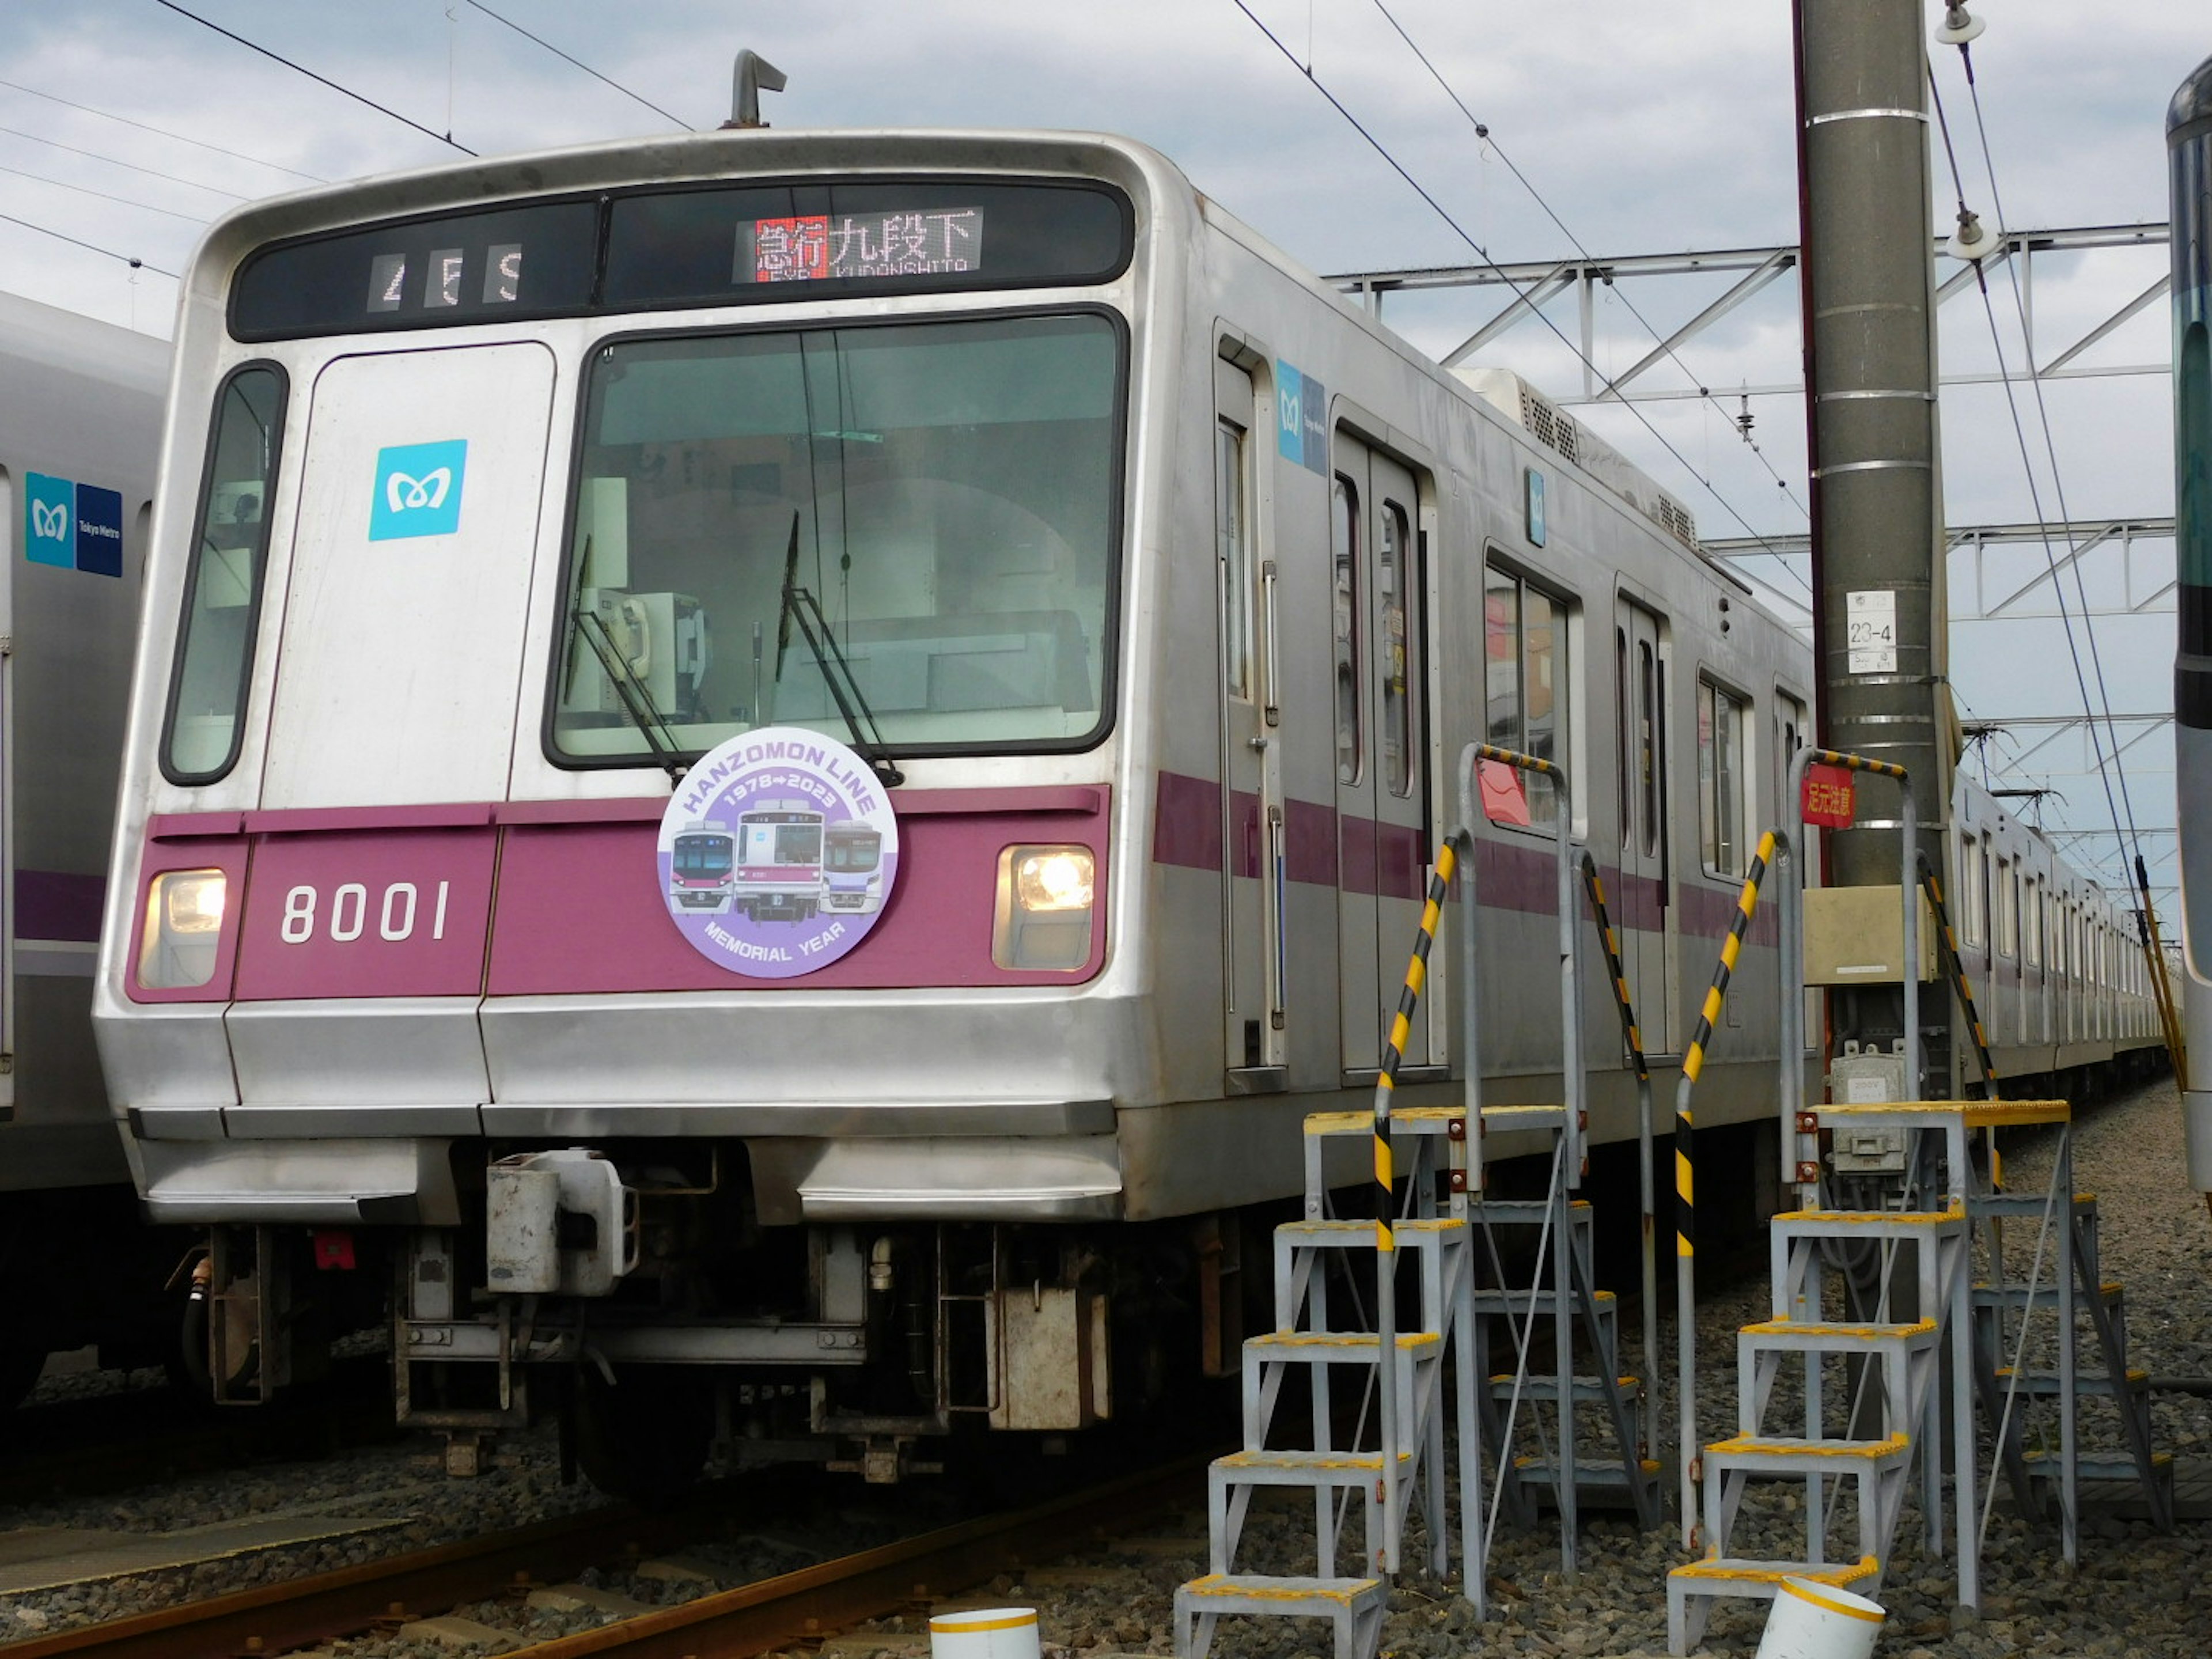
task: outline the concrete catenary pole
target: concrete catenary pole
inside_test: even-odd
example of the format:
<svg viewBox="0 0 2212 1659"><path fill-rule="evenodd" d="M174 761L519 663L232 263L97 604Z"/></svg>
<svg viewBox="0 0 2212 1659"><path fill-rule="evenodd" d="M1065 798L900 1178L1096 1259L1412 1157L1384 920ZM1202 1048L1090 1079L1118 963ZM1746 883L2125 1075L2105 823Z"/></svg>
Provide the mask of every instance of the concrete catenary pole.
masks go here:
<svg viewBox="0 0 2212 1659"><path fill-rule="evenodd" d="M1936 357L1925 0L1796 0L1804 301L1820 706L1819 731L1827 746L1905 765L1920 806L1920 842L1939 870L1955 752L1947 675ZM1856 828L1829 832L1828 879L1836 885L1896 884L1899 877L1899 817L1893 789L1863 781ZM1893 984L1837 993L1830 1013L1835 1037L1873 1042L1886 1052L1904 1034L1902 988ZM1929 1076L1905 1080L1907 1098L1946 1093L1944 999L1920 1000Z"/></svg>

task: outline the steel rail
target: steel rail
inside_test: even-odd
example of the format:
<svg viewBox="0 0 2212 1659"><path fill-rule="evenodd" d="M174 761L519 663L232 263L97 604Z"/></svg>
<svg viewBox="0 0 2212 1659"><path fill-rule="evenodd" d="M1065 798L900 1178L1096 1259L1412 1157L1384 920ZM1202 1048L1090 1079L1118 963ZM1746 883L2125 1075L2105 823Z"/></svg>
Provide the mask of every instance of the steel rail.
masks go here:
<svg viewBox="0 0 2212 1659"><path fill-rule="evenodd" d="M371 1627L398 1616L414 1616L499 1595L525 1573L534 1578L564 1577L619 1555L630 1543L649 1547L678 1540L702 1525L700 1510L691 1506L652 1516L620 1505L223 1595L0 1645L7 1659L49 1659L49 1656L96 1655L100 1659L229 1659L249 1651L278 1654Z"/></svg>
<svg viewBox="0 0 2212 1659"><path fill-rule="evenodd" d="M747 1659L878 1617L909 1611L921 1603L1094 1543L1101 1533L1202 1496L1201 1476L1212 1459L1210 1453L1135 1474L1023 1510L975 1520L519 1650L514 1659L582 1659L616 1653L629 1659Z"/></svg>
<svg viewBox="0 0 2212 1659"><path fill-rule="evenodd" d="M232 1659L246 1652L277 1654L506 1593L519 1581L556 1582L636 1548L665 1547L692 1540L720 1513L711 1488L684 1506L650 1515L621 1505L318 1575L1 1645L5 1659L94 1655L99 1659ZM988 1516L526 1649L535 1659L571 1659L609 1652L636 1656L754 1654L911 1607L918 1599L957 1590L1091 1542L1102 1532L1199 1497L1211 1453L1176 1462L1018 1511Z"/></svg>

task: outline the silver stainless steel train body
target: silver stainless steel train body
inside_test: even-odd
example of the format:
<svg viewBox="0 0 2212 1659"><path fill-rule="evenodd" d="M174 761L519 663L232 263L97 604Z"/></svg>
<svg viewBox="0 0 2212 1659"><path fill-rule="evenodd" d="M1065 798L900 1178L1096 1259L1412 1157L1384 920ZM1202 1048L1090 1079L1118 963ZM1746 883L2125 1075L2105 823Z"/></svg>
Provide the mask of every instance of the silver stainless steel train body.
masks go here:
<svg viewBox="0 0 2212 1659"><path fill-rule="evenodd" d="M166 342L12 295L0 295L0 1294L10 1311L0 1328L0 1397L9 1403L34 1379L48 1350L143 1335L147 1298L132 1264L145 1243L100 1079L90 1018L94 973L168 358Z"/></svg>
<svg viewBox="0 0 2212 1659"><path fill-rule="evenodd" d="M817 1433L939 1426L969 1409L1004 1427L1066 1428L1124 1407L1130 1353L1204 1301L1164 1287L1221 1271L1214 1218L1296 1190L1301 1113L1367 1098L1437 839L1454 826L1453 756L1480 736L1562 760L1573 781L1574 823L1607 878L1648 1049L1680 1050L1759 828L1781 817L1784 757L1807 730L1808 653L1698 549L1687 512L1511 375L1445 373L1297 269L1142 145L1085 134L747 131L499 160L295 196L239 211L212 230L188 278L97 1006L101 1043L138 1184L154 1216L213 1225L241 1314L216 1372L248 1396L273 1382L283 1305L380 1240L398 1254L403 1399L425 1421L516 1411L530 1367L562 1360L595 1388L623 1366L708 1360L750 1368ZM684 941L653 866L673 764L771 720L834 736L896 771L897 883L863 942L817 973L776 980L714 966ZM1545 1099L1559 1088L1553 945L1551 794L1486 777L1479 848L1486 1068L1496 1098ZM1768 1115L1775 976L1764 914L1700 1093L1700 1125ZM1402 1100L1449 1099L1464 1059L1445 951L1408 1054ZM484 1263L524 1191L560 1195L535 1294L499 1295ZM1634 1095L1609 1021L1589 1020L1594 1136L1632 1135ZM714 905L736 822L683 824L697 902ZM428 1376L497 1373L496 1405L430 1405Z"/></svg>
<svg viewBox="0 0 2212 1659"><path fill-rule="evenodd" d="M2165 1043L2137 917L2130 906L2115 904L2101 885L2069 866L2041 829L2021 819L2004 801L1962 774L1954 787L1948 857L1953 874L1946 891L1962 966L2000 1079L2048 1078L2060 1092L2072 1092L2067 1080L2156 1062ZM1965 1080L1976 1081L1975 1062L1962 1051L1960 1061Z"/></svg>

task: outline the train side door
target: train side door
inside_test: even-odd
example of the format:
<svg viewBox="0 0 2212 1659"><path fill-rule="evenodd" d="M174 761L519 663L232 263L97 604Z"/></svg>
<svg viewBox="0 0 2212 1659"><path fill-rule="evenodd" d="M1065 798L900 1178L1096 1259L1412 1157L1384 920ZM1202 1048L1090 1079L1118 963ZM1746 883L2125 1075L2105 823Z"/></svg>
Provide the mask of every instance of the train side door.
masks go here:
<svg viewBox="0 0 2212 1659"><path fill-rule="evenodd" d="M554 367L550 352L533 343L360 355L336 359L316 377L286 598L264 791L267 807L492 801L505 797L514 735L522 641L543 490Z"/></svg>
<svg viewBox="0 0 2212 1659"><path fill-rule="evenodd" d="M1672 988L1668 967L1670 876L1668 826L1667 665L1662 649L1661 618L1626 597L1618 601L1613 639L1620 858L1614 921L1645 1051L1653 1054L1674 1052Z"/></svg>
<svg viewBox="0 0 2212 1659"><path fill-rule="evenodd" d="M1249 1073L1282 1066L1285 1051L1282 915L1285 848L1273 593L1277 573L1259 538L1258 477L1266 452L1255 434L1255 392L1249 374L1218 358L1214 364L1217 417L1214 433L1214 510L1223 826L1224 1039L1228 1068Z"/></svg>
<svg viewBox="0 0 2212 1659"><path fill-rule="evenodd" d="M1411 471L1397 461L1340 434L1334 441L1331 490L1332 639L1339 840L1340 996L1343 1068L1354 1073L1378 1068L1419 921L1429 863L1421 647L1425 632L1418 490ZM1417 1018L1401 1060L1408 1067L1431 1064L1428 1019Z"/></svg>

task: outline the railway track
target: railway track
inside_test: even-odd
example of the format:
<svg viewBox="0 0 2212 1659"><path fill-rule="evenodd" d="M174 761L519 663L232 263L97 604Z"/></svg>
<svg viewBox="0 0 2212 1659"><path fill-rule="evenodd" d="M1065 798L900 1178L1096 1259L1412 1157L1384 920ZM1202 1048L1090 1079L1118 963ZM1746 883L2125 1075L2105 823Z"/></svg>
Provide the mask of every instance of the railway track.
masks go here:
<svg viewBox="0 0 2212 1659"><path fill-rule="evenodd" d="M520 1585L556 1582L624 1554L678 1544L713 1522L716 1496L712 1490L690 1504L649 1514L622 1506L2 1646L0 1659L234 1659L244 1654L272 1656L495 1597ZM1127 1476L1018 1510L982 1517L527 1648L533 1659L622 1654L627 1659L761 1654L963 1589L1006 1571L1036 1565L1202 1493L1203 1455Z"/></svg>

